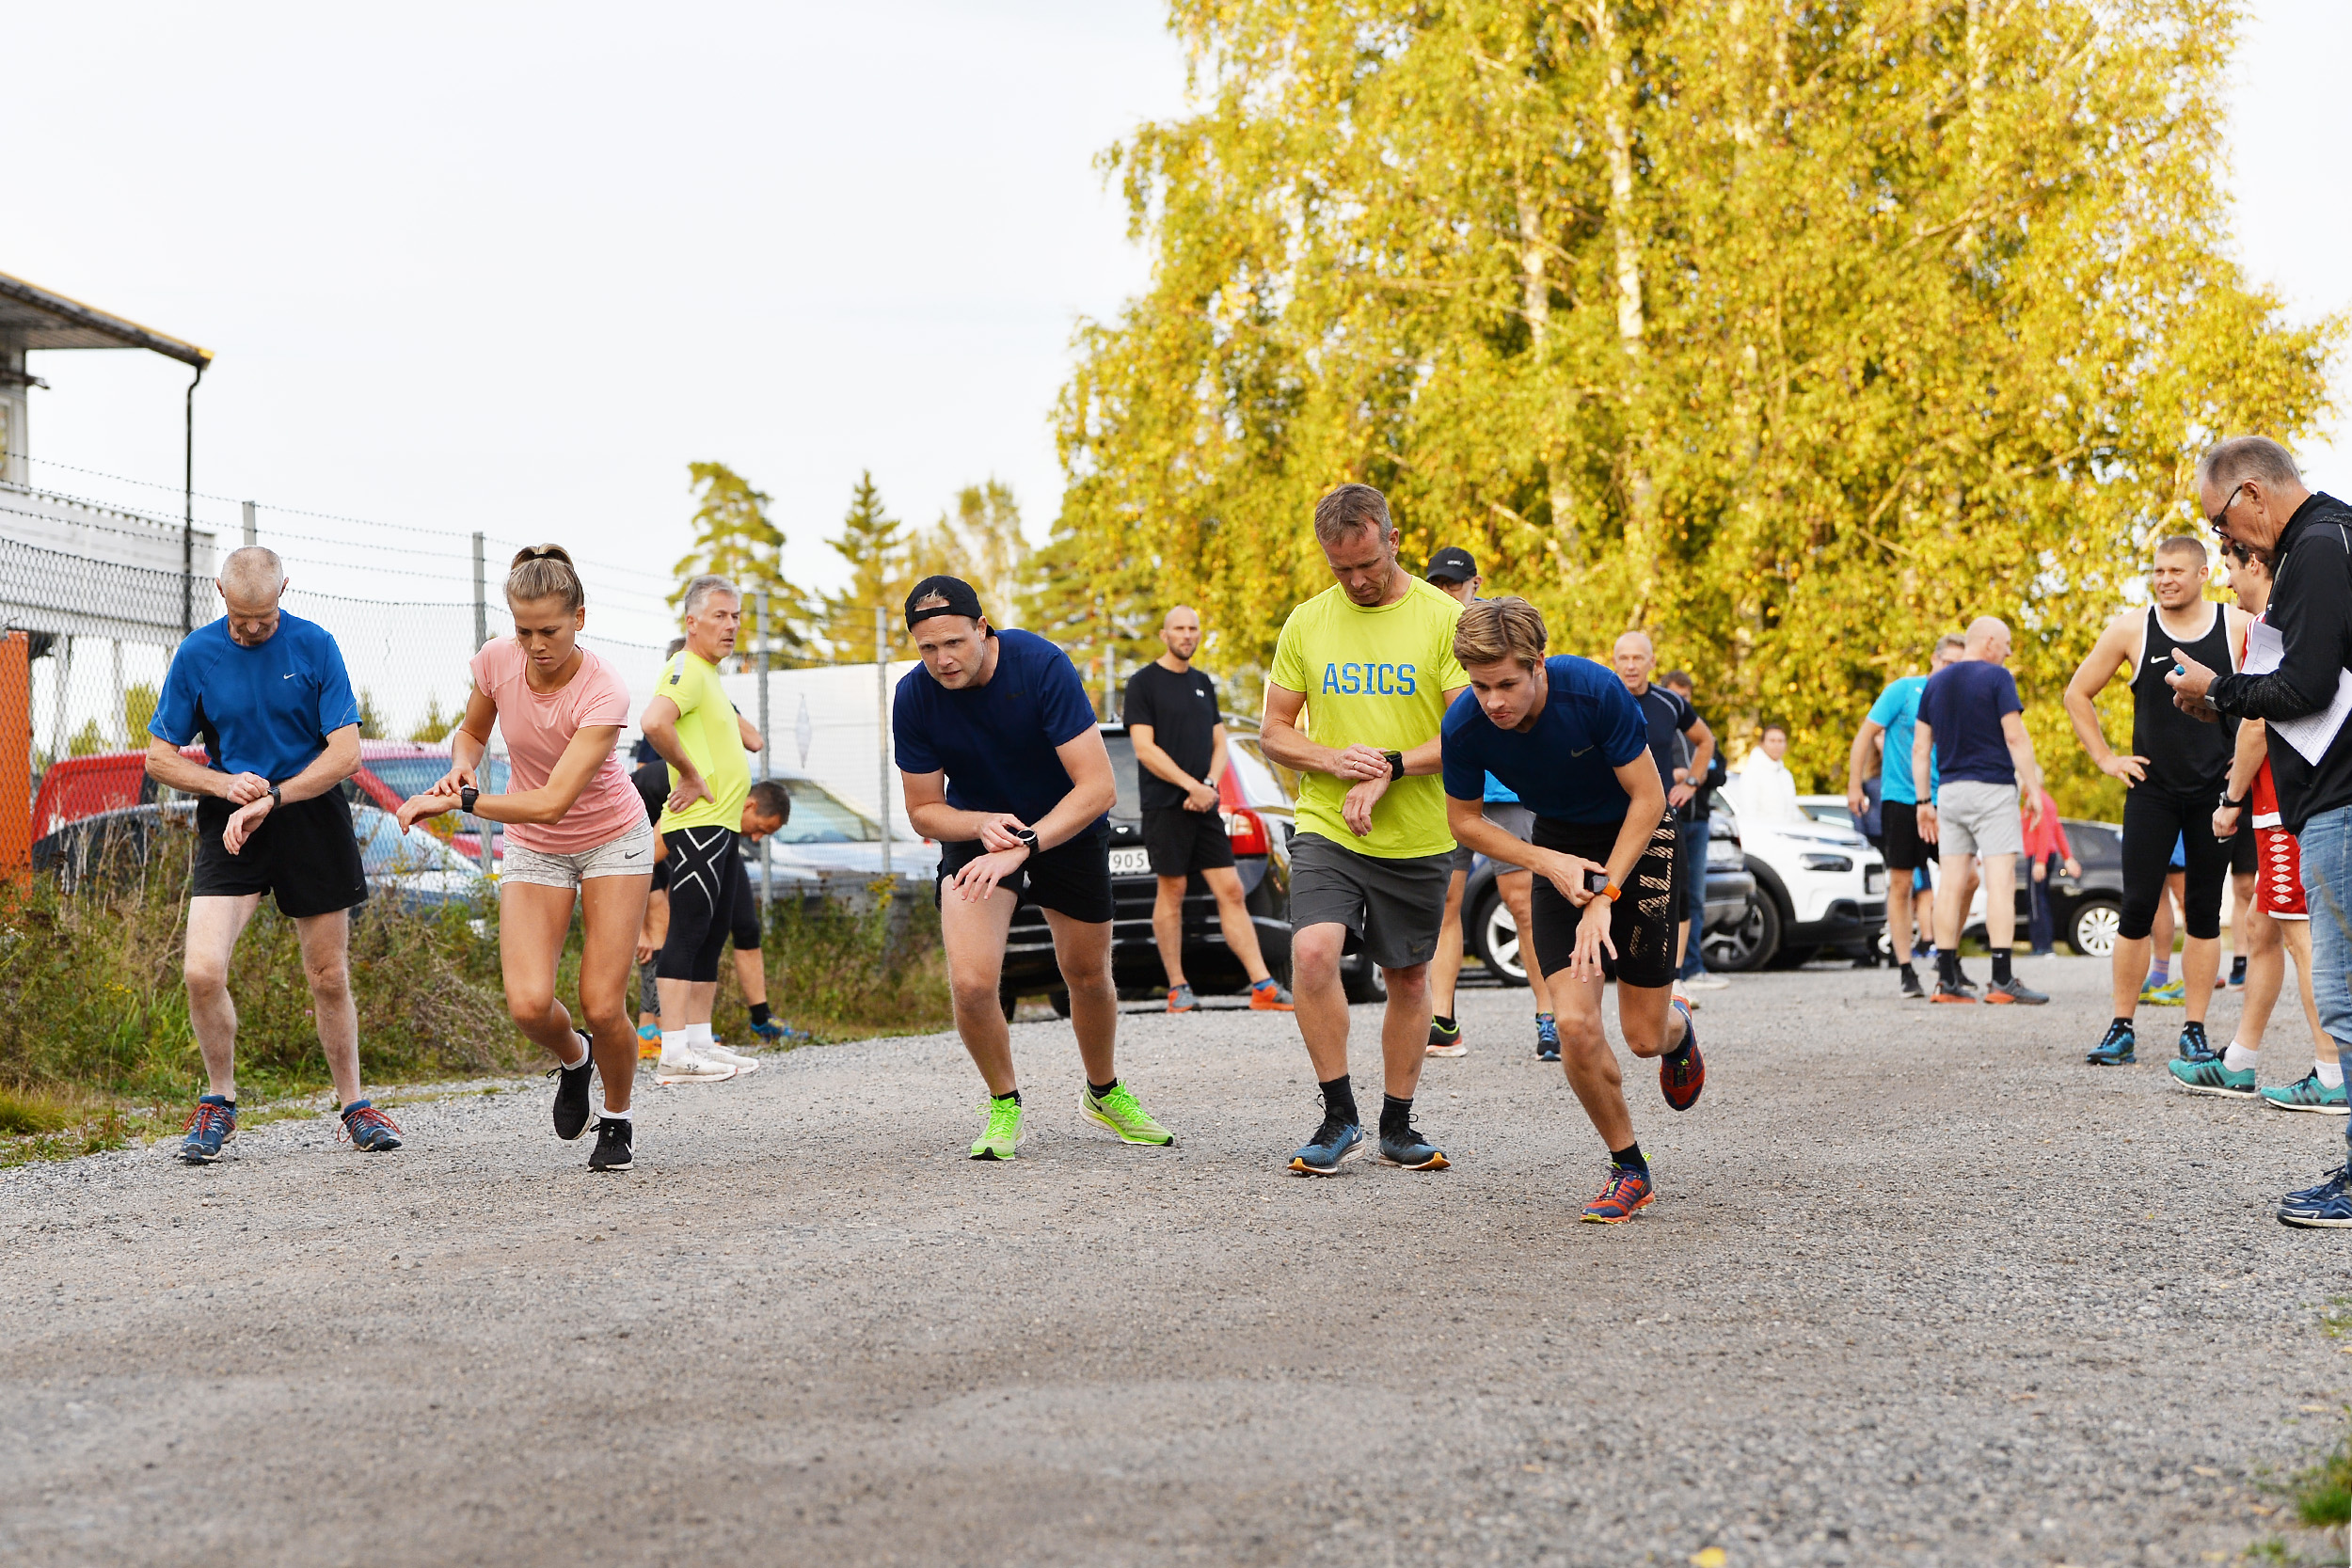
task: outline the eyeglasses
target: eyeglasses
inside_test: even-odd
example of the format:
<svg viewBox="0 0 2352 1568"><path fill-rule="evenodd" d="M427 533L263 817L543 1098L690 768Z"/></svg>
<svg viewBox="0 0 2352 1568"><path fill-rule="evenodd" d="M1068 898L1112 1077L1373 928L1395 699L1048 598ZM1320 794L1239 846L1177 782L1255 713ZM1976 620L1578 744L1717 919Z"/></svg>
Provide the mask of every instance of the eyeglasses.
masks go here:
<svg viewBox="0 0 2352 1568"><path fill-rule="evenodd" d="M2221 508L2205 519L2210 527L2219 530L2222 519L2227 514L2245 486L2245 482L2240 482L2230 493Z"/></svg>
<svg viewBox="0 0 2352 1568"><path fill-rule="evenodd" d="M2226 558L2236 561L2243 567L2267 562L2265 552L2233 541L2224 541L2221 546L2221 552Z"/></svg>

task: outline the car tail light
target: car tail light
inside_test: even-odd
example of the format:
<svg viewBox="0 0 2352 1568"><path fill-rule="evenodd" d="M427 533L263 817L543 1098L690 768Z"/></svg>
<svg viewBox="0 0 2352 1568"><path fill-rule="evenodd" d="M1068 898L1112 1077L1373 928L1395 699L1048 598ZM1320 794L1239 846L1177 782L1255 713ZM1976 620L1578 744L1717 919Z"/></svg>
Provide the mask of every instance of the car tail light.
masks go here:
<svg viewBox="0 0 2352 1568"><path fill-rule="evenodd" d="M1265 855L1270 853L1270 842L1263 819L1257 812L1247 807L1238 807L1225 812L1224 819L1232 851L1237 855Z"/></svg>

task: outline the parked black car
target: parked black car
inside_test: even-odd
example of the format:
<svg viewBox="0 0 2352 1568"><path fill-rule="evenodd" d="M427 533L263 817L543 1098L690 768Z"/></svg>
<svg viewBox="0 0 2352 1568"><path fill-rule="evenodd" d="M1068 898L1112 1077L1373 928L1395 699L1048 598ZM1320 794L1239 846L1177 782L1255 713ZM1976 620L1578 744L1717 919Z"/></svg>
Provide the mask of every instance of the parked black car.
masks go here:
<svg viewBox="0 0 2352 1568"><path fill-rule="evenodd" d="M1266 763L1253 736L1231 736L1223 810L1244 892L1264 961L1272 974L1288 985L1291 969L1288 839L1293 821L1293 790L1281 770ZM1119 797L1111 811L1111 865L1115 904L1112 955L1113 981L1123 1000L1140 1000L1165 995L1166 977L1151 922L1157 888L1142 844L1136 766L1125 725L1113 721L1099 725L1111 759ZM1069 1006L1042 911L1025 901L1016 908L1008 939L999 995L1009 1018L1021 996L1042 994L1066 1017ZM1183 916L1186 978L1201 995L1246 991L1248 976L1223 939L1215 901L1197 875L1187 888ZM1386 990L1377 969L1356 952L1352 940L1343 976L1350 1001L1380 1000Z"/></svg>
<svg viewBox="0 0 2352 1568"><path fill-rule="evenodd" d="M1506 986L1524 986L1528 980L1515 917L1501 897L1492 863L1483 855L1476 858L1464 893L1465 950ZM1743 862L1739 839L1724 816L1711 816L1708 866L1708 888L1703 932L1719 942L1737 926L1748 909L1756 883Z"/></svg>

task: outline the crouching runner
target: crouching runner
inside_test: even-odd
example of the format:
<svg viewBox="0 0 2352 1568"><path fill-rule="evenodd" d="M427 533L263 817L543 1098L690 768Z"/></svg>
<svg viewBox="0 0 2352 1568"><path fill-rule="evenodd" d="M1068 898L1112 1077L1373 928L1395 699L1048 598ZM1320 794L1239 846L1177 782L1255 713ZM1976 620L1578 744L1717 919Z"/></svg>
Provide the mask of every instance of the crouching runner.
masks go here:
<svg viewBox="0 0 2352 1568"><path fill-rule="evenodd" d="M1582 1212L1588 1223L1620 1224L1651 1200L1654 1189L1600 1019L1604 969L1614 970L1624 1043L1638 1058L1658 1058L1662 1096L1678 1112L1695 1104L1704 1085L1704 1065L1688 1009L1672 996L1678 917L1683 908L1673 826L1639 706L1610 669L1581 657L1544 655L1548 634L1538 611L1518 597L1473 602L1463 610L1453 647L1470 687L1449 709L1442 725L1443 776L1451 831L1463 847L1534 871L1532 943L1522 943L1553 990L1566 1078L1611 1154L1612 1169L1603 1190ZM1515 792L1534 816L1532 847L1483 815L1488 773Z"/></svg>

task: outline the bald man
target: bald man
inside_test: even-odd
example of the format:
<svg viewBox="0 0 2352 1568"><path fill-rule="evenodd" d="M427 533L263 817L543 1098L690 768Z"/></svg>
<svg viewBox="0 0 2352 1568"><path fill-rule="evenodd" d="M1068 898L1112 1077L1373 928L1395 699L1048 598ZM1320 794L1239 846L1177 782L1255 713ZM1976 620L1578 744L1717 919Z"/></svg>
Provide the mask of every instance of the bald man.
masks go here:
<svg viewBox="0 0 2352 1568"><path fill-rule="evenodd" d="M2049 999L2012 976L2016 861L2024 847L2020 815L2021 784L2026 816L2038 823L2043 809L2042 776L2022 721L2022 704L2013 679L2004 666L2010 650L2010 629L1996 618L1983 616L1965 628L1963 657L1931 676L1921 693L1911 758L1919 838L1937 847L1940 871L1935 915L1939 978L1932 1002L1972 1004L1979 1000L1960 969L1958 948L1966 908L1968 858L1976 855L1981 863L1993 980L1982 1000L1992 1004L2042 1005ZM1938 778L1931 793L1931 761Z"/></svg>
<svg viewBox="0 0 2352 1568"><path fill-rule="evenodd" d="M1642 712L1646 727L1647 744L1661 773L1677 834L1684 831L1685 812L1707 775L1716 747L1710 729L1683 697L1650 681L1657 660L1652 640L1643 631L1631 630L1620 635L1613 648L1613 669ZM1692 927L1687 922L1677 927L1677 973L1686 957Z"/></svg>
<svg viewBox="0 0 2352 1568"><path fill-rule="evenodd" d="M1214 681L1190 664L1203 639L1199 616L1189 606L1169 609L1159 632L1166 652L1130 676L1122 713L1136 755L1144 841L1157 885L1152 927L1168 983L1168 1011L1196 1011L1199 1004L1184 965L1184 899L1191 879L1197 875L1214 899L1224 943L1248 978L1251 1009L1292 1012L1290 993L1268 973L1246 900L1221 807L1220 785L1228 765L1227 742Z"/></svg>
<svg viewBox="0 0 2352 1568"><path fill-rule="evenodd" d="M196 832L183 967L191 1021L210 1084L191 1117L180 1158L192 1164L215 1162L237 1125L234 1062L237 1013L228 989L228 971L238 940L267 893L296 927L322 1053L340 1100L344 1128L355 1148L374 1153L401 1148L400 1129L362 1096L347 955L350 912L368 893L350 811L338 788L360 765L358 708L339 648L326 629L279 610L286 576L275 552L249 546L228 555L215 580L227 615L189 634L173 655L152 720L146 772L157 782L197 799ZM189 761L180 749L200 738L206 761Z"/></svg>

